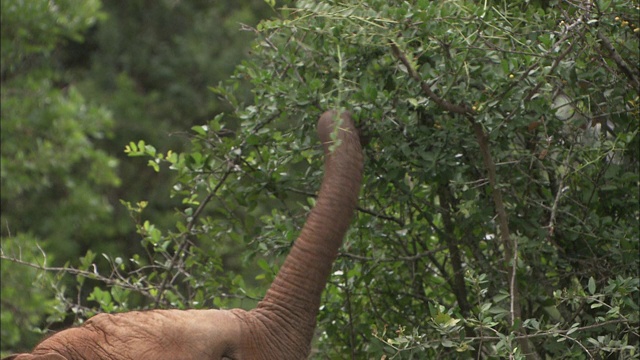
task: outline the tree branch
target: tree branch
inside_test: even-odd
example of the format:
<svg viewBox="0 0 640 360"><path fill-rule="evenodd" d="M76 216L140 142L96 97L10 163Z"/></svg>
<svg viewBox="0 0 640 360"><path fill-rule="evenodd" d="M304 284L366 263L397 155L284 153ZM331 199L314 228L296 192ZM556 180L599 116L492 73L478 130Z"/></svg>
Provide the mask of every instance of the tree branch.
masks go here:
<svg viewBox="0 0 640 360"><path fill-rule="evenodd" d="M611 43L608 38L603 35L601 31L597 31L597 36L600 42L605 49L607 49L611 56L611 57L623 73L628 77L630 81L635 87L636 91L640 91L640 81L636 75L624 60L619 54L615 48Z"/></svg>
<svg viewBox="0 0 640 360"><path fill-rule="evenodd" d="M350 258L355 260L377 262L389 262L404 261L411 262L426 257L428 257L434 254L447 249L446 245L440 247L430 251L424 252L409 256L398 256L390 258L381 258L367 257L359 255L346 252L340 252L338 256L343 257Z"/></svg>
<svg viewBox="0 0 640 360"><path fill-rule="evenodd" d="M207 204L208 204L216 193L224 183L233 169L233 166L228 166L227 169L218 183L215 187L205 198L200 204L194 213L186 228L186 232L182 234L183 239L171 260L168 269L164 272L168 275L163 280L158 290L158 293L155 300L155 306L158 307L162 299L164 292L168 284L174 281L169 282L170 274L177 265L182 255L188 250L190 242L188 240L188 236L190 235L195 223Z"/></svg>
<svg viewBox="0 0 640 360"><path fill-rule="evenodd" d="M156 298L149 292L153 287L145 286L147 287L142 287L134 285L128 282L127 279L120 276L116 279L108 278L99 274L95 268L93 272L69 267L47 267L49 266L28 262L12 256L8 256L3 253L0 254L0 259L5 260L29 267L39 270L49 272L65 273L86 278L100 281L110 286L116 286L137 292L151 299Z"/></svg>
<svg viewBox="0 0 640 360"><path fill-rule="evenodd" d="M593 329L605 326L616 324L630 324L631 322L625 319L616 319L590 325L574 328L563 330L554 330L542 331L534 334L522 335L518 335L514 337L517 340L536 338L549 336L553 336L555 334L565 334L570 331L575 332L579 332ZM490 341L499 341L504 339L503 337L493 336L482 336L480 337L466 338L466 340L470 340L475 341L479 340Z"/></svg>
<svg viewBox="0 0 640 360"><path fill-rule="evenodd" d="M415 70L406 56L398 47L395 43L391 43L392 52L403 64L406 68L411 78L419 82L420 85L423 92L440 107L449 112L463 115L469 118L472 116L473 112L466 104L456 105L445 100L437 95L425 81L421 79L420 74Z"/></svg>
<svg viewBox="0 0 640 360"><path fill-rule="evenodd" d="M158 307L163 296L164 291L168 284L172 284L176 277L175 276L169 281L170 276L169 275L182 259L182 255L189 249L190 244L188 238L199 217L206 206L212 199L231 173L240 157L236 156L234 159L229 158L227 164L227 168L220 180L212 190L200 204L194 213L186 227L187 229L181 236L182 240L178 248L171 259L169 266L165 272L167 275L163 280L158 290L158 293L155 302L156 307ZM275 119L279 115L278 111L271 116L255 126L251 131L251 133L255 134L263 127ZM246 145L246 137L239 146L242 147Z"/></svg>

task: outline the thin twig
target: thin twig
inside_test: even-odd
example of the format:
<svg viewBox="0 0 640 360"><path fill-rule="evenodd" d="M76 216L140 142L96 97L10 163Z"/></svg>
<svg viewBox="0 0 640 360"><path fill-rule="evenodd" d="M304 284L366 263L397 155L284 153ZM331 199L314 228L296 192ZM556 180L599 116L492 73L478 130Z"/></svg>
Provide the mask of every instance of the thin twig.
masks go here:
<svg viewBox="0 0 640 360"><path fill-rule="evenodd" d="M374 217L384 220L390 221L395 223L401 226L406 226L405 222L395 217L375 212L371 210L364 208L360 206L357 206L356 209L359 212L365 213ZM304 195L310 197L316 198L318 194L290 187L284 189L297 194Z"/></svg>
<svg viewBox="0 0 640 360"><path fill-rule="evenodd" d="M562 197L565 179L567 178L568 174L563 174L561 178L558 186L556 191L556 195L550 212L549 222L547 226L548 227L547 240L549 242L551 242L554 234L555 228L555 222L557 214L557 210L561 197ZM572 146L564 160L563 168L567 170L569 160L573 146Z"/></svg>
<svg viewBox="0 0 640 360"><path fill-rule="evenodd" d="M421 259L421 258L428 257L434 254L447 249L446 245L441 247L428 251L409 256L399 256L388 258L383 258L367 257L359 255L346 252L340 252L338 256L340 257L344 257L362 261L379 262L389 262L406 261L410 262Z"/></svg>

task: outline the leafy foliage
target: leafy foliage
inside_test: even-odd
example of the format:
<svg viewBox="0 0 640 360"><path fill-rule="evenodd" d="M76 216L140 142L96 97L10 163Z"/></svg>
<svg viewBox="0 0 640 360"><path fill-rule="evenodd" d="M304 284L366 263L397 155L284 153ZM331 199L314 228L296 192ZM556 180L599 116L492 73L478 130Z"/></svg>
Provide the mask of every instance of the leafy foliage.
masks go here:
<svg viewBox="0 0 640 360"><path fill-rule="evenodd" d="M4 258L32 263L37 269L61 270L66 262L78 263L77 257L92 249L77 265L83 272L75 285L68 276L59 282L55 280L32 282L28 271L3 260L2 317L3 323L2 350L27 350L43 335L40 329L65 327L94 313L85 303L107 299L90 295L94 287L115 283L95 272L117 265L116 259L140 259L143 250L126 207L119 203L120 198L142 203L151 202L144 215L158 227L167 228L175 223L174 209L177 202L167 196L173 180L168 172L158 176L151 170L140 169L143 164L124 160L123 144L141 138L179 150L185 141L179 136L166 137L212 116L220 105L205 87L226 77L246 51L251 34L239 31L240 23L257 24L256 12L267 6L258 1L229 6L235 2L164 2L128 1L124 4L96 1L2 1L2 246ZM111 294L112 300L125 299L124 304L101 309L124 310L143 304L137 292L131 295L119 287L111 292L126 293L120 297ZM61 301L55 309L63 313L54 316L47 315L54 310L44 298L56 294L73 300ZM32 296L33 307L22 297L37 290L39 296ZM123 279L119 286L136 288ZM148 264L144 255L139 264ZM113 259L103 254L119 254ZM17 307L25 308L23 312L14 312ZM17 317L29 313L25 320Z"/></svg>
<svg viewBox="0 0 640 360"><path fill-rule="evenodd" d="M0 273L2 277L2 310L0 319L1 349L15 348L19 344L36 344L44 334L38 328L43 318L50 322L59 321L64 315L65 309L55 298L55 293L51 290L56 284L54 278L49 274L23 265L19 267L15 264L4 260L0 265ZM22 234L2 240L2 248L3 254L19 254L22 261L43 266L49 265L43 259L43 249L39 248L34 237L27 234Z"/></svg>
<svg viewBox="0 0 640 360"><path fill-rule="evenodd" d="M239 151L257 173L277 174L269 165L273 157L254 163L260 154L276 152L282 141L265 130L263 137L254 130L265 122L277 123L285 114L301 125L284 132L285 139L299 139L305 145L315 116L322 108L343 106L352 109L369 135L367 177L360 214L339 258L320 319L323 332L318 347L322 358L381 353L398 358L442 358L491 356L521 358L595 358L612 354L637 357L638 293L638 78L638 19L632 10L638 5L626 1L571 5L552 2L531 7L523 3L423 2L299 2L289 17L261 23L262 36L255 59L238 68L238 76L249 77L255 86L255 106L237 108L237 116L245 121L243 140L260 136L260 148ZM290 231L284 227L278 236L263 238L269 248L279 248ZM625 283L618 296L610 291ZM274 174L269 183L281 188Z"/></svg>
<svg viewBox="0 0 640 360"><path fill-rule="evenodd" d="M227 103L230 111L194 128L188 151L159 150L145 141L132 141L125 150L131 156L146 156L154 171L172 170L176 175L173 195L181 202L175 229L169 230L143 219L146 202L125 203L136 222L145 252L127 259L108 257L114 276L100 279L112 286L92 290L88 311L118 311L142 307L202 308L207 307L253 306L277 271L277 256L286 254L312 204L320 175L320 155L314 133L316 117L326 108L352 109L368 141L366 175L359 211L331 276L319 318L319 335L314 347L314 358L438 358L587 359L638 358L638 242L639 72L637 2L621 0L585 2L358 1L301 1L279 10L279 17L260 23L251 58L238 66L233 77L212 90ZM245 80L252 84L253 101L246 104L237 91ZM240 274L234 270L254 262L260 270ZM88 270L93 260L87 256L80 270ZM79 279L96 276L81 271Z"/></svg>
<svg viewBox="0 0 640 360"><path fill-rule="evenodd" d="M2 1L2 31L1 156L2 252L24 262L37 264L38 267L49 266L53 255L43 257L43 249L66 259L84 252L89 244L98 250L107 251L108 243L98 247L91 241L98 236L113 234L109 221L112 209L102 193L107 188L119 185L119 179L115 172L117 161L95 145L108 135L113 122L110 112L103 107L90 103L59 68L54 51L65 38L81 39L84 31L102 17L99 1L87 1L79 5L72 1L32 1L28 2ZM51 275L3 261L2 266L2 350L22 345L34 345L43 334L38 328L45 316L49 322L60 321L65 309L53 298L56 294L52 289L59 285Z"/></svg>

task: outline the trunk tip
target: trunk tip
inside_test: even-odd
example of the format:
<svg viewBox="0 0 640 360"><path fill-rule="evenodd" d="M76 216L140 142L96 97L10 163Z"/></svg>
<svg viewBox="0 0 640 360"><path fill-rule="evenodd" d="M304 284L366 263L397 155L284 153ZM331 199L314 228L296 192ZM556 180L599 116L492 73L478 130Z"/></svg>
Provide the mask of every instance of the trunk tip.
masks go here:
<svg viewBox="0 0 640 360"><path fill-rule="evenodd" d="M341 129L349 132L358 133L349 111L343 111L339 113L337 110L328 110L321 115L318 122L318 132L320 139L323 143L331 142L331 135L335 129L336 126L340 126Z"/></svg>

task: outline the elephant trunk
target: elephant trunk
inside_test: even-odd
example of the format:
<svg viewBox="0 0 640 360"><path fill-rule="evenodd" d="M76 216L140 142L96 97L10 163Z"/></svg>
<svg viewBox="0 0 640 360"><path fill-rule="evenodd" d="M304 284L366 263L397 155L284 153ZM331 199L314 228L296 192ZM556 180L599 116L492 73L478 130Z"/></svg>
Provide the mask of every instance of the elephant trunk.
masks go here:
<svg viewBox="0 0 640 360"><path fill-rule="evenodd" d="M362 180L363 166L363 156L359 138L359 134L349 113L345 112L339 115L334 111L327 111L319 118L318 133L324 147L325 161L325 173L315 206L310 213L300 234L273 283L263 299L252 312L254 319L263 325L270 338L262 340L269 343L276 342L304 357L307 355L314 331L322 293L331 272L332 266L354 213Z"/></svg>

